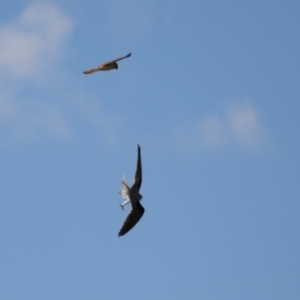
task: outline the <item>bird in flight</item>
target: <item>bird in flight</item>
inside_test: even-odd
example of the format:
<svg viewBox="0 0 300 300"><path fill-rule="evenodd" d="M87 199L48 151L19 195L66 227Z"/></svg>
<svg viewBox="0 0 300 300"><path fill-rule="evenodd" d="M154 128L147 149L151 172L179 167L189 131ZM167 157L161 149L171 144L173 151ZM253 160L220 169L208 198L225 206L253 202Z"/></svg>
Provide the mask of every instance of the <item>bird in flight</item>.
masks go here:
<svg viewBox="0 0 300 300"><path fill-rule="evenodd" d="M118 66L117 61L119 61L123 59L127 58L131 56L131 53L130 53L125 56L111 61L106 62L98 66L91 69L87 70L82 73L86 74L90 74L94 73L98 71L106 71L114 69L118 69Z"/></svg>
<svg viewBox="0 0 300 300"><path fill-rule="evenodd" d="M117 236L123 236L129 231L136 225L143 215L145 210L143 206L140 203L142 196L139 192L141 186L142 180L142 173L141 156L141 152L139 144L138 147L138 152L137 165L133 184L130 189L127 183L124 174L122 180L122 187L120 193L122 197L127 199L120 205L123 209L126 204L130 203L132 208L131 211L125 220L122 227L119 232Z"/></svg>

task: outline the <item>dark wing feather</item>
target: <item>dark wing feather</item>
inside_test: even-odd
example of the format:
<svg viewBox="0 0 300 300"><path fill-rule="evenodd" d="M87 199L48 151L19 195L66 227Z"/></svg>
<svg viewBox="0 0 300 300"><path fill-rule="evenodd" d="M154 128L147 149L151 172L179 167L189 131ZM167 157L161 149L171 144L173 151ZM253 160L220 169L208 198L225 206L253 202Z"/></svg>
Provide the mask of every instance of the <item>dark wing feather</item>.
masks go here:
<svg viewBox="0 0 300 300"><path fill-rule="evenodd" d="M131 188L133 190L139 191L142 183L142 171L141 156L141 152L139 144L138 147L138 152L137 165L134 179L134 183Z"/></svg>
<svg viewBox="0 0 300 300"><path fill-rule="evenodd" d="M131 211L125 220L121 229L118 234L119 237L124 235L129 231L136 225L143 215L145 210L143 206L139 203L141 202L136 202L136 205Z"/></svg>

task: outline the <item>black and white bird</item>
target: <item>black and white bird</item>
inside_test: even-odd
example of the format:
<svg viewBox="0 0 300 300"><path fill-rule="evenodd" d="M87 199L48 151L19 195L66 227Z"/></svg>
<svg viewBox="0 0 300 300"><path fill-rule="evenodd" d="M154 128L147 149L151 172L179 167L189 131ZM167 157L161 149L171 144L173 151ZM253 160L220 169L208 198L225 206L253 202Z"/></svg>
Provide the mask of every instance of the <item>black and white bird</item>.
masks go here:
<svg viewBox="0 0 300 300"><path fill-rule="evenodd" d="M129 231L136 225L143 215L145 210L143 206L141 205L140 201L142 200L142 196L139 192L141 186L142 180L141 150L139 144L138 147L138 151L137 166L134 179L134 182L130 189L127 183L125 177L123 174L122 183L122 187L120 193L122 197L127 199L120 205L123 209L126 204L130 203L132 208L131 211L125 220L122 227L119 232L117 236L123 236Z"/></svg>
<svg viewBox="0 0 300 300"><path fill-rule="evenodd" d="M87 70L82 73L86 74L90 74L94 73L98 71L106 71L114 69L118 69L118 66L117 61L119 61L123 59L127 58L131 56L131 53L130 53L125 56L111 61L106 62L98 66L91 69Z"/></svg>

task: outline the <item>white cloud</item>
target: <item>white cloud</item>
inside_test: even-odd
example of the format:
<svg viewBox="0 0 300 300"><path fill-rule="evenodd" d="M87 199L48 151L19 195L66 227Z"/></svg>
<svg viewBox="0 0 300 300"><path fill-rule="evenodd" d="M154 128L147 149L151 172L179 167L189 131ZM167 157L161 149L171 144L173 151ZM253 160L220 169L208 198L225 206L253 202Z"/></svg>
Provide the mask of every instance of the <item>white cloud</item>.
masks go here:
<svg viewBox="0 0 300 300"><path fill-rule="evenodd" d="M57 138L66 138L71 136L71 128L65 120L64 115L58 105L55 105L55 101L50 104L45 101L43 95L48 94L50 90L42 91L40 84L36 85L43 72L47 72L47 78L49 75L49 69L54 70L55 63L60 56L63 48L63 45L72 28L72 21L60 11L55 5L43 3L31 5L13 22L5 26L0 26L0 124L2 128L2 132L7 132L12 140L19 140L30 139L40 136L48 135ZM26 94L20 84L20 79L27 82L32 80L33 84Z"/></svg>
<svg viewBox="0 0 300 300"><path fill-rule="evenodd" d="M255 108L248 104L233 104L223 111L222 116L214 115L205 116L193 122L189 121L174 134L174 140L176 145L181 149L187 151L209 150L235 146L241 146L248 150L257 150L262 147L263 139L265 136L265 131L259 118L260 114Z"/></svg>
<svg viewBox="0 0 300 300"><path fill-rule="evenodd" d="M72 21L55 4L32 4L13 22L5 26L0 26L0 121L1 141L5 140L5 136L11 141L30 141L44 138L67 139L76 135L75 133L83 130L94 130L94 134L99 134L99 140L110 146L116 142L122 118L103 109L98 96L96 100L88 91L82 91L80 87L74 83L71 76L61 76L62 72L58 63L64 49L65 44L72 28ZM83 122L77 127L82 120Z"/></svg>
<svg viewBox="0 0 300 300"><path fill-rule="evenodd" d="M55 5L43 3L44 4L35 4L26 9L17 20L17 21L9 25L0 27L0 67L1 73L8 74L14 78L25 78L38 77L40 73L47 70L56 59L60 56L63 45L72 28L72 21L60 11Z"/></svg>

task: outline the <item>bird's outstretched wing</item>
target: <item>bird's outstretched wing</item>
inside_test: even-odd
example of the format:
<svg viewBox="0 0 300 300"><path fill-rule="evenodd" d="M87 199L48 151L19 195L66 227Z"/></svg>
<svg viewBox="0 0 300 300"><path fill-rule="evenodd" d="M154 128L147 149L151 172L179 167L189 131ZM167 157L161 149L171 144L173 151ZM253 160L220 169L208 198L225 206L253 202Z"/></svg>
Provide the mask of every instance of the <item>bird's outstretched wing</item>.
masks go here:
<svg viewBox="0 0 300 300"><path fill-rule="evenodd" d="M141 150L139 144L138 147L138 152L137 165L134 180L134 182L131 188L132 190L139 191L142 183L142 172L141 155Z"/></svg>
<svg viewBox="0 0 300 300"><path fill-rule="evenodd" d="M87 74L91 74L96 72L100 70L98 69L102 66L97 66L97 67L87 70L82 73Z"/></svg>
<svg viewBox="0 0 300 300"><path fill-rule="evenodd" d="M133 207L131 211L125 220L121 229L118 234L119 237L124 235L129 231L136 225L143 215L145 210L143 206L141 205L139 201L137 201Z"/></svg>
<svg viewBox="0 0 300 300"><path fill-rule="evenodd" d="M131 56L131 53L130 53L125 56L115 59L114 60L103 63L102 65L113 63L121 60L127 58Z"/></svg>

